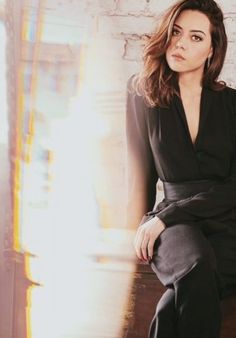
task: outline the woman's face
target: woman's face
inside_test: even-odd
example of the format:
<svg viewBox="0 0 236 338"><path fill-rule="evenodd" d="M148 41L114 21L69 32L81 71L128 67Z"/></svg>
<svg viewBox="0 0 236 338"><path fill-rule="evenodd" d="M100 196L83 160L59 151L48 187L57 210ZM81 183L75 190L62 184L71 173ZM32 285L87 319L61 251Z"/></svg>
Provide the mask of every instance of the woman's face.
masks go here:
<svg viewBox="0 0 236 338"><path fill-rule="evenodd" d="M180 73L192 72L198 71L203 73L205 63L207 58L212 56L211 36L210 29L211 25L207 16L199 11L193 10L185 10L180 13L174 24L170 44L167 49L166 54L166 59L169 66L173 71Z"/></svg>

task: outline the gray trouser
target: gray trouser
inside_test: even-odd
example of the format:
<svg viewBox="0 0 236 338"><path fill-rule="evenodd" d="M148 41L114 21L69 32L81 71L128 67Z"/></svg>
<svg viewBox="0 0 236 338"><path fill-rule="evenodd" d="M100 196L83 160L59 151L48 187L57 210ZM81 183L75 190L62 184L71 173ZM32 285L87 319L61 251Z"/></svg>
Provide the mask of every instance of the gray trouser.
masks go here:
<svg viewBox="0 0 236 338"><path fill-rule="evenodd" d="M150 325L148 337L153 338L219 338L221 322L221 307L220 303L222 286L223 285L217 270L217 264L214 252L211 245L202 232L200 228L187 224L178 224L171 227L166 228L155 242L153 258L150 262L151 267L156 274L159 280L168 288L158 303L155 314Z"/></svg>

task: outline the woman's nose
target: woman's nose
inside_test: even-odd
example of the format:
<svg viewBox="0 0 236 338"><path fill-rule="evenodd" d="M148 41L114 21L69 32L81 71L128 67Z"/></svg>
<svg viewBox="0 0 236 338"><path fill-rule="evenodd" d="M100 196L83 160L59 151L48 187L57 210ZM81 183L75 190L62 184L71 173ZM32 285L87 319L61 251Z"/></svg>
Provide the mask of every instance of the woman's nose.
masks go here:
<svg viewBox="0 0 236 338"><path fill-rule="evenodd" d="M180 37L176 42L176 47L179 48L185 49L186 47L186 42L184 38L182 37Z"/></svg>

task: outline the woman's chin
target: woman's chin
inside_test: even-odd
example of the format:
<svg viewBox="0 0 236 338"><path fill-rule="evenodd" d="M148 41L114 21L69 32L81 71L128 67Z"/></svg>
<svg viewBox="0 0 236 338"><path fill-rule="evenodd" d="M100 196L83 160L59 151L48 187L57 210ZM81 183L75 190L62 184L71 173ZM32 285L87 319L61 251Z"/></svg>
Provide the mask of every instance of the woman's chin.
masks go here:
<svg viewBox="0 0 236 338"><path fill-rule="evenodd" d="M185 69L187 68L177 64L169 64L169 67L172 71L177 72L184 72L189 70L187 69Z"/></svg>

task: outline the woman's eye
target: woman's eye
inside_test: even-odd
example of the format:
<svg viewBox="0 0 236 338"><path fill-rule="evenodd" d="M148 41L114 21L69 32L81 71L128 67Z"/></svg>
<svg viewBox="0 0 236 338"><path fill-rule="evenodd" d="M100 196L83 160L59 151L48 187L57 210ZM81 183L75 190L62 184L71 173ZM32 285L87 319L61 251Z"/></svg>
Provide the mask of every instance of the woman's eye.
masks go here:
<svg viewBox="0 0 236 338"><path fill-rule="evenodd" d="M180 32L178 30L174 29L172 31L172 35L175 36L179 34Z"/></svg>
<svg viewBox="0 0 236 338"><path fill-rule="evenodd" d="M194 35L192 37L194 41L202 41L202 38L200 36Z"/></svg>

